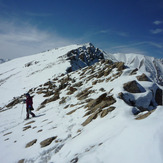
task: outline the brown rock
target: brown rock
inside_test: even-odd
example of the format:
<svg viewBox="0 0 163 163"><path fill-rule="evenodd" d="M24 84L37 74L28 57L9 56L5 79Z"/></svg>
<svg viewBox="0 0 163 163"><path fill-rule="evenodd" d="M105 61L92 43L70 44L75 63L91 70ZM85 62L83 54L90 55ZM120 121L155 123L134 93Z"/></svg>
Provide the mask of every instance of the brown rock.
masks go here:
<svg viewBox="0 0 163 163"><path fill-rule="evenodd" d="M87 116L91 114L96 112L97 113L101 112L102 109L111 105L115 103L116 101L112 96L108 96L108 98L106 93L105 93L103 94L96 99L90 101L85 107L88 107L87 111L89 111L83 116Z"/></svg>
<svg viewBox="0 0 163 163"><path fill-rule="evenodd" d="M113 69L109 68L104 72L104 76L108 76L112 70Z"/></svg>
<svg viewBox="0 0 163 163"><path fill-rule="evenodd" d="M70 95L74 93L77 89L73 87L70 87L69 90L70 91L66 94L69 95Z"/></svg>
<svg viewBox="0 0 163 163"><path fill-rule="evenodd" d="M131 93L141 93L142 91L140 89L140 84L139 84L134 80L135 81L131 81L129 82L124 84L123 88L127 91ZM139 85L139 86L138 87L138 85Z"/></svg>
<svg viewBox="0 0 163 163"><path fill-rule="evenodd" d="M29 126L25 126L23 129L23 131L27 130L27 129L31 128L30 124Z"/></svg>
<svg viewBox="0 0 163 163"><path fill-rule="evenodd" d="M91 115L81 124L84 126L85 126L91 122L92 120L97 118L98 113L95 113Z"/></svg>
<svg viewBox="0 0 163 163"><path fill-rule="evenodd" d="M75 109L67 113L67 115L70 115L76 111L78 109Z"/></svg>
<svg viewBox="0 0 163 163"><path fill-rule="evenodd" d="M135 75L137 73L138 69L137 68L133 70L132 70L130 74L128 75Z"/></svg>
<svg viewBox="0 0 163 163"><path fill-rule="evenodd" d="M124 62L116 62L115 64L118 71L121 71L125 69Z"/></svg>
<svg viewBox="0 0 163 163"><path fill-rule="evenodd" d="M152 110L152 111L147 112L143 114L138 115L135 119L137 120L141 120L147 118L150 114L151 116L151 112L152 113L156 110Z"/></svg>
<svg viewBox="0 0 163 163"><path fill-rule="evenodd" d="M62 97L60 102L58 103L61 104L62 104L66 102L67 97Z"/></svg>
<svg viewBox="0 0 163 163"><path fill-rule="evenodd" d="M9 108L12 107L21 102L19 99L20 98L14 98L12 102L11 102L7 105L5 106Z"/></svg>
<svg viewBox="0 0 163 163"><path fill-rule="evenodd" d="M79 83L76 83L72 86L75 87L79 87L83 85L82 82L77 82Z"/></svg>
<svg viewBox="0 0 163 163"><path fill-rule="evenodd" d="M36 121L31 121L25 124L26 125L27 125L35 122Z"/></svg>
<svg viewBox="0 0 163 163"><path fill-rule="evenodd" d="M101 118L102 118L107 115L107 114L115 109L115 107L110 107L110 108L103 110L102 110L100 114Z"/></svg>
<svg viewBox="0 0 163 163"><path fill-rule="evenodd" d="M42 105L44 105L53 101L55 101L59 99L60 98L58 93L57 92L54 96L48 99L44 100L41 104Z"/></svg>
<svg viewBox="0 0 163 163"><path fill-rule="evenodd" d="M31 147L31 146L37 142L37 139L32 140L31 142L27 143L25 148Z"/></svg>
<svg viewBox="0 0 163 163"><path fill-rule="evenodd" d="M3 135L4 136L11 134L13 132L10 132Z"/></svg>
<svg viewBox="0 0 163 163"><path fill-rule="evenodd" d="M40 142L41 148L45 147L51 144L53 140L54 140L58 137L56 136L50 138L43 140L45 141Z"/></svg>
<svg viewBox="0 0 163 163"><path fill-rule="evenodd" d="M141 81L150 81L150 79L143 73L142 75L138 76L137 77L138 80Z"/></svg>
<svg viewBox="0 0 163 163"><path fill-rule="evenodd" d="M19 163L24 163L25 161L25 159L22 159L17 162Z"/></svg>

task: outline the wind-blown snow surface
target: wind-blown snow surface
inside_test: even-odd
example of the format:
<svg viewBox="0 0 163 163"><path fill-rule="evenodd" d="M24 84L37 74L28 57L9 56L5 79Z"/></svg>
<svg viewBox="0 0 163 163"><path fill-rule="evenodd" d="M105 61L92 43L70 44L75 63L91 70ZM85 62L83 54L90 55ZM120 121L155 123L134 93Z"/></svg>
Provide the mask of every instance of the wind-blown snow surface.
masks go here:
<svg viewBox="0 0 163 163"><path fill-rule="evenodd" d="M158 106L156 110L151 115L144 119L140 120L135 120L135 118L131 111L132 107L127 105L121 99L117 98L119 92L123 91L122 86L125 83L131 80L135 80L135 75L131 76L127 76L128 70L126 68L120 77L111 82L106 82L105 80L93 86L95 93L90 96L90 98L97 98L101 93L100 89L104 87L107 93L112 89L111 93L116 99L116 103L112 105L117 108L116 109L103 118L97 117L96 119L86 126L81 125L86 119L88 117L83 117L85 110L82 103L78 106L74 105L79 102L76 97L76 95L85 89L92 86L92 80L86 82L86 77L82 79L80 75L84 71L80 70L70 73L70 76L78 82L82 81L84 83L73 95L67 95L64 89L61 92L61 97L67 97L66 103L60 105L58 101L55 101L47 104L43 109L36 111L40 104L46 98L41 94L34 93L34 106L37 117L24 122L25 112L25 108L24 104L20 103L14 106L13 108L0 113L0 163L10 163L17 162L22 159L25 159L25 162L46 163L44 162L55 163L73 163L77 162L82 163L109 163L156 163L163 163L163 110L162 106ZM79 47L79 45L72 45L74 46L66 47L27 57L16 59L0 65L0 106L4 107L13 98L21 95L30 89L37 87L42 84L55 77L62 78L62 73L65 73L70 64L67 60L61 60L57 57L64 55L71 50ZM49 146L42 148L40 146L40 142L52 136L58 136ZM25 148L26 144L35 139L38 141L32 146L28 148ZM151 87L152 83L148 82L143 82L141 83L147 90ZM97 63L95 71L98 69L103 69ZM23 132L25 126L29 126L31 127ZM72 110L77 109L73 114L68 114ZM67 109L65 109L66 104L72 106ZM118 72L113 70L111 76Z"/></svg>

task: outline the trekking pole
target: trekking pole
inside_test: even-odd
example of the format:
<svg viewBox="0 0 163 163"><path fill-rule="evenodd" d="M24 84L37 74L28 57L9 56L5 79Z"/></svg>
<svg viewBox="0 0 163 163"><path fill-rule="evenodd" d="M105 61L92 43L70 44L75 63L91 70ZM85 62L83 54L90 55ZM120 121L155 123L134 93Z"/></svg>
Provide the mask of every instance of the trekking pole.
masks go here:
<svg viewBox="0 0 163 163"><path fill-rule="evenodd" d="M22 117L24 107L24 103L22 106L21 115L21 119Z"/></svg>

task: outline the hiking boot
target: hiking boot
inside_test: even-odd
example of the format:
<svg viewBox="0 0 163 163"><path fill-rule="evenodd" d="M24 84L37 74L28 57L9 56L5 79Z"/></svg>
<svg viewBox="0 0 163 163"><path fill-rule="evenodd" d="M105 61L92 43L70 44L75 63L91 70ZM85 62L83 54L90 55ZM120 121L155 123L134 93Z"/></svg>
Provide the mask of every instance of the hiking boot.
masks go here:
<svg viewBox="0 0 163 163"><path fill-rule="evenodd" d="M34 113L32 113L32 117L36 117Z"/></svg>

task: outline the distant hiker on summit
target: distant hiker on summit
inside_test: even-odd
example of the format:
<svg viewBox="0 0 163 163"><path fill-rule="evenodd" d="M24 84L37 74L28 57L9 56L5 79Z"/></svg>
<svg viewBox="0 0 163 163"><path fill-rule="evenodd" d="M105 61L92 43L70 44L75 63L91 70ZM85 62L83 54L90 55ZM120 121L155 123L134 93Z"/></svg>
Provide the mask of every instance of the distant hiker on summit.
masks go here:
<svg viewBox="0 0 163 163"><path fill-rule="evenodd" d="M26 119L29 119L29 114L31 114L33 118L34 116L35 118L35 114L31 111L34 110L33 107L33 102L32 98L29 94L28 92L26 95L26 110L27 114Z"/></svg>

